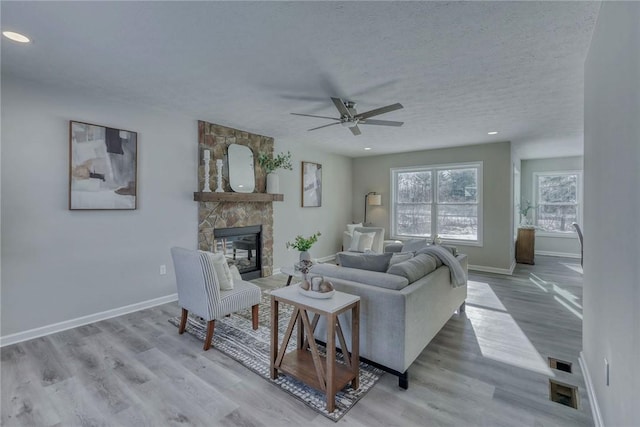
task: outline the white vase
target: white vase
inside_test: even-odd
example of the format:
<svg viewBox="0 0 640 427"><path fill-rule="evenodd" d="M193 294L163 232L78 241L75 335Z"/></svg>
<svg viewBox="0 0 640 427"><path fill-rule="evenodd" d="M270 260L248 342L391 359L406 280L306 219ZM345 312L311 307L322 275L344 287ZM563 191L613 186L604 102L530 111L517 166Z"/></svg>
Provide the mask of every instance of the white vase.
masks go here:
<svg viewBox="0 0 640 427"><path fill-rule="evenodd" d="M310 253L307 251L300 251L299 254L299 258L301 262L304 261L310 261L311 259Z"/></svg>
<svg viewBox="0 0 640 427"><path fill-rule="evenodd" d="M267 174L266 179L266 192L270 194L278 194L279 192L279 176L274 172Z"/></svg>

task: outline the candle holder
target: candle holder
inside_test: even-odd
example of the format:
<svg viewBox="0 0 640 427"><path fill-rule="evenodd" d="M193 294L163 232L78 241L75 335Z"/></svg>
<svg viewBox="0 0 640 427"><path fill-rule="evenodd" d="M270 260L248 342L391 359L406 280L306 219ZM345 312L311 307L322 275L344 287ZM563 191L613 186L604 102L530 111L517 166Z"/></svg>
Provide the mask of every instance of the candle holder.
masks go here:
<svg viewBox="0 0 640 427"><path fill-rule="evenodd" d="M223 163L222 159L218 159L216 160L217 178L217 187L215 191L216 192L224 192L223 188L222 187L222 173Z"/></svg>
<svg viewBox="0 0 640 427"><path fill-rule="evenodd" d="M209 186L210 174L210 158L207 156L205 156L204 161L205 165L204 170L204 187L202 191L203 192L211 192L210 185Z"/></svg>

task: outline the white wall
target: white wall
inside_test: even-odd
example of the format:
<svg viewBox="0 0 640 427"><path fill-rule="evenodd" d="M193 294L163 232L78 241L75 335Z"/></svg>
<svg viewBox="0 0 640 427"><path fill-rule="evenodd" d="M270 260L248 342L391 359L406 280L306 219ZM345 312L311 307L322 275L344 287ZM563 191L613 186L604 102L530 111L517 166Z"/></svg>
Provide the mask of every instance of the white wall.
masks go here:
<svg viewBox="0 0 640 427"><path fill-rule="evenodd" d="M585 194L584 233L583 354L588 367L604 424L608 426L637 426L640 419L640 366L638 362L640 353L640 231L638 224L640 209L640 28L640 2L603 2L586 62L585 71L585 141L584 164ZM605 385L604 370L604 357L610 361L610 386Z"/></svg>
<svg viewBox="0 0 640 427"><path fill-rule="evenodd" d="M375 206L368 210L367 220L375 224L385 228L388 238L390 230L390 169L398 167L483 161L483 216L484 220L483 247L466 246L458 244L460 251L469 255L469 264L503 270L509 269L512 263L512 208L513 204L511 155L510 142L500 142L459 147L357 158L353 162L354 196L352 208L354 221L362 221L364 214L364 195L372 190L382 194L382 206Z"/></svg>
<svg viewBox="0 0 640 427"><path fill-rule="evenodd" d="M70 90L58 91L3 77L2 82L2 273L2 336L176 293L169 248L174 245L196 248L197 208L191 193L196 185L197 133L196 121L190 118L117 104L97 98L82 98ZM138 209L134 211L68 211L69 119L138 131ZM160 264L167 264L167 275L159 276Z"/></svg>
<svg viewBox="0 0 640 427"><path fill-rule="evenodd" d="M278 171L280 178L280 189L285 195L285 203L274 203L274 269L299 261L299 253L294 250L287 251L285 247L286 241L293 241L296 235L309 236L318 231L323 234L310 250L312 258L322 258L335 255L340 249L342 242L342 234L351 218L352 188L352 158L326 153L306 147L302 147L294 140L275 140L275 153L291 151L294 169L290 171ZM303 160L322 164L322 207L301 207L301 164Z"/></svg>
<svg viewBox="0 0 640 427"><path fill-rule="evenodd" d="M178 112L160 111L151 107L120 103L101 98L76 94L73 90L39 86L4 76L2 80L1 227L1 337L176 293L174 273L169 251L170 246L197 247L197 203L193 201L193 193L197 188L197 118L215 122L215 117L188 117ZM319 230L323 233L321 240L311 251L313 256L320 257L334 254L351 210L351 160L276 141L276 151L292 150L297 170L281 172L281 189L285 195L285 203L274 203L274 268L294 260L298 255L285 250L284 243L299 233L306 234ZM134 211L68 211L68 133L69 119L138 131L138 209ZM300 163L302 159L323 163L323 204L321 208L300 208ZM167 275L159 276L160 264L167 265Z"/></svg>
<svg viewBox="0 0 640 427"><path fill-rule="evenodd" d="M529 159L521 161L521 200L529 200L533 204L537 204L537 201L534 203L534 172L583 171L583 156L574 156L572 157L566 157L542 159ZM578 257L580 256L580 245L577 234L550 236L540 235L543 233L537 232L535 242L535 251L550 254ZM532 213L530 213L530 219L532 219Z"/></svg>

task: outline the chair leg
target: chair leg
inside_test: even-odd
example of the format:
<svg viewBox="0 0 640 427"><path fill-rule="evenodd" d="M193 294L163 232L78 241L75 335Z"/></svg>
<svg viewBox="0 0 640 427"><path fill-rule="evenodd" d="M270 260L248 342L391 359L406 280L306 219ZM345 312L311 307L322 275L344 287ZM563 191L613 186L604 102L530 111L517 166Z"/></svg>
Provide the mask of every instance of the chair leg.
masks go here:
<svg viewBox="0 0 640 427"><path fill-rule="evenodd" d="M258 316L259 310L259 304L257 304L252 306L252 326L254 330L258 329L259 320Z"/></svg>
<svg viewBox="0 0 640 427"><path fill-rule="evenodd" d="M211 343L214 331L215 321L216 320L209 320L207 324L207 330L203 348L205 352L206 351L211 347Z"/></svg>
<svg viewBox="0 0 640 427"><path fill-rule="evenodd" d="M188 310L184 308L182 308L182 312L179 329L179 334L183 334L185 330L187 320L188 316Z"/></svg>

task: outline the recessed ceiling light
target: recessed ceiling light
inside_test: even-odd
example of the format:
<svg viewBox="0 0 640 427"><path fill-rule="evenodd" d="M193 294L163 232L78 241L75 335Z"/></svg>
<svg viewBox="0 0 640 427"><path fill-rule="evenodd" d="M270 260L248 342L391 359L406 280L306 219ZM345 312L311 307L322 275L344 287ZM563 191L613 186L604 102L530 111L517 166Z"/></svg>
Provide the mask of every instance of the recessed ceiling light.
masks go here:
<svg viewBox="0 0 640 427"><path fill-rule="evenodd" d="M489 134L487 135L495 135L499 133L496 131L492 131L487 133Z"/></svg>
<svg viewBox="0 0 640 427"><path fill-rule="evenodd" d="M29 43L30 39L22 34L10 31L3 31L3 35L7 38L14 41L21 43Z"/></svg>
<svg viewBox="0 0 640 427"><path fill-rule="evenodd" d="M371 150L373 148L369 147L365 147L364 150L367 151Z"/></svg>

